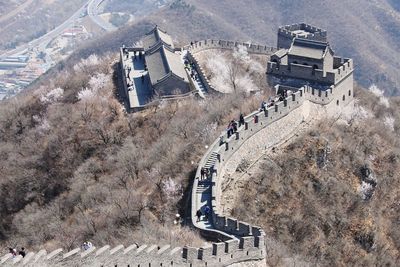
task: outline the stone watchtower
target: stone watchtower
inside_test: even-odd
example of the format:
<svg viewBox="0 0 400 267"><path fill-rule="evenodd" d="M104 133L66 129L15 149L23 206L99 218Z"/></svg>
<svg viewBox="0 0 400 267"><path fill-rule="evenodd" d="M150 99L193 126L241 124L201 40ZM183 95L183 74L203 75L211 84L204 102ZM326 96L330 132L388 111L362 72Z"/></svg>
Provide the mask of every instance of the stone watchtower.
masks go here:
<svg viewBox="0 0 400 267"><path fill-rule="evenodd" d="M304 39L319 41L323 42L327 42L327 32L319 28L303 23L298 24L286 25L279 28L278 33L278 37L277 48L280 49L282 48L289 49L291 45L293 39L296 37Z"/></svg>
<svg viewBox="0 0 400 267"><path fill-rule="evenodd" d="M296 91L302 88L308 100L314 103L325 105L334 112L339 108L346 106L353 101L353 60L348 58L337 57L327 41L327 35L326 31L311 26L306 24L294 24L296 25L285 26L280 28L278 34L278 51L272 55L267 65L268 83L276 88L277 93L287 90Z"/></svg>

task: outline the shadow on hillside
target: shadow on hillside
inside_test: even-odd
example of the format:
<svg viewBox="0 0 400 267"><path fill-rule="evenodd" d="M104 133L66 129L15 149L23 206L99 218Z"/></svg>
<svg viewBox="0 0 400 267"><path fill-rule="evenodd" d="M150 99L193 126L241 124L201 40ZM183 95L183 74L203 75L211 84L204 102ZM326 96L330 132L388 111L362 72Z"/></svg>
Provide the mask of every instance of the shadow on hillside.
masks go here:
<svg viewBox="0 0 400 267"><path fill-rule="evenodd" d="M116 99L124 106L125 110L129 112L129 100L124 89L122 77L121 72L122 74L121 66L120 62L116 62L112 67L113 71L113 84L115 89L114 90L113 94Z"/></svg>
<svg viewBox="0 0 400 267"><path fill-rule="evenodd" d="M180 213L182 220L183 218L182 225L190 226L192 225L191 216L191 196L192 188L197 169L195 168L193 169L192 169L188 176L189 180L189 182L186 187L183 193L182 197L177 204L179 209L179 215Z"/></svg>

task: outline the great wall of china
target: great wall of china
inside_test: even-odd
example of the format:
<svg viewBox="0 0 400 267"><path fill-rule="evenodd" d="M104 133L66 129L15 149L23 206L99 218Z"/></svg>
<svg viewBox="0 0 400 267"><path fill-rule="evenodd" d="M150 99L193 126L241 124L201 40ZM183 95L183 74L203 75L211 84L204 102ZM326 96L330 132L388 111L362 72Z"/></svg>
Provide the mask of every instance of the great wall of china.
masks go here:
<svg viewBox="0 0 400 267"><path fill-rule="evenodd" d="M199 163L191 192L191 217L193 225L198 229L203 236L212 240L219 240L201 248L184 246L173 248L168 245L163 246L153 245L133 245L126 247L122 245L112 248L108 245L100 248L93 247L85 251L78 248L65 253L61 248L49 253L43 250L36 253L30 252L23 258L19 256L13 257L10 253L0 258L0 266L119 266L150 266L227 266L234 263L263 260L266 256L265 232L259 227L223 215L221 209L222 186L227 168L235 168L241 159L252 150L259 148L267 149L278 143L303 122L330 116L339 116L344 109L351 108L353 103L352 83L347 97L347 88L331 86L328 90L319 90L307 85L297 89L281 85L281 89L296 89L282 101L277 102L263 111L256 111L245 117L245 124L239 127L237 132L221 144L219 137L211 144ZM277 50L266 46L256 46L243 43L217 40L205 40L183 48L189 52L190 59L202 70L196 59L195 54L208 49L233 49L241 45L246 46L249 53L270 54ZM196 222L196 211L207 205L210 206L212 215L209 220ZM200 181L201 168L213 166L216 171L212 176L211 181ZM204 73L200 70L201 78L211 91L215 90L209 83ZM352 70L353 66L348 63L348 70Z"/></svg>

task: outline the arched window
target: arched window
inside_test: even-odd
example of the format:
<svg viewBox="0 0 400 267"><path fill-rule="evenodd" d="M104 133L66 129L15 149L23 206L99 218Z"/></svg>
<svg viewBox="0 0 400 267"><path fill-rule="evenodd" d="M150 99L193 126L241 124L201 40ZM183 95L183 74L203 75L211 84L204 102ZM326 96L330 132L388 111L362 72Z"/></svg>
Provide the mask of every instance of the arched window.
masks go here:
<svg viewBox="0 0 400 267"><path fill-rule="evenodd" d="M345 101L345 95L343 95L342 100Z"/></svg>
<svg viewBox="0 0 400 267"><path fill-rule="evenodd" d="M351 90L349 90L348 93L349 96L351 96Z"/></svg>

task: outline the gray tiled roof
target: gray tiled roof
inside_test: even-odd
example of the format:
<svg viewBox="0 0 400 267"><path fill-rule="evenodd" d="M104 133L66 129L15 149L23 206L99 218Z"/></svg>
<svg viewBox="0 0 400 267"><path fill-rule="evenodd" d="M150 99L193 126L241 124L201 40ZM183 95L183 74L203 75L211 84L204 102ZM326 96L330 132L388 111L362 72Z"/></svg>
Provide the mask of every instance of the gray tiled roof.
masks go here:
<svg viewBox="0 0 400 267"><path fill-rule="evenodd" d="M184 69L183 61L182 63L179 55L175 53L168 47L161 43L158 46L146 52L145 58L152 85L156 84L162 79L171 74L173 74L181 78L186 81L188 81L187 75Z"/></svg>
<svg viewBox="0 0 400 267"><path fill-rule="evenodd" d="M272 55L274 55L278 57L279 58L281 58L287 55L288 50L286 49L281 49L279 50Z"/></svg>
<svg viewBox="0 0 400 267"><path fill-rule="evenodd" d="M143 43L143 46L145 51L155 46L159 43L162 42L172 48L174 48L173 42L171 37L165 32L161 30L157 25L152 31L145 35L146 36L142 39Z"/></svg>
<svg viewBox="0 0 400 267"><path fill-rule="evenodd" d="M297 38L296 37L293 41L292 45L288 52L289 56L290 55L305 57L317 59L322 59L324 56L326 52L329 47L328 43L305 39Z"/></svg>

